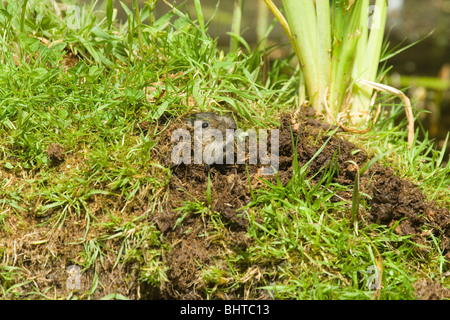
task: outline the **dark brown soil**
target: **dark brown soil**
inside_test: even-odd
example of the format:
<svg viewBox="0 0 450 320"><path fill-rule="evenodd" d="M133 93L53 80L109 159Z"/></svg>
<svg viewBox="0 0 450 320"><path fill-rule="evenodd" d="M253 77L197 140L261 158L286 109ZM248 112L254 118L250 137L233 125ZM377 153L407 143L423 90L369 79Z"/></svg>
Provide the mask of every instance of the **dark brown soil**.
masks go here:
<svg viewBox="0 0 450 320"><path fill-rule="evenodd" d="M229 234L219 241L202 236L211 232L211 225L205 222L210 218L195 212L189 213L182 223L174 227L181 213L175 210L188 201L207 203L208 169L203 165L181 165L172 167L173 174L170 183L170 197L166 208L154 217L159 228L174 248L165 260L170 270L168 274L170 284L162 294L166 298L188 299L205 298L199 293L207 284L202 281L200 265L213 265L226 254L226 247L244 251L250 240L246 236L247 219L240 215L238 209L247 204L251 200L250 185L255 189L262 186L259 173L260 166L254 165L227 165L212 166L209 170L211 178L211 209L219 214L226 223ZM430 243L429 230L442 239L441 248L446 254L450 250L450 216L448 210L439 208L428 201L417 186L394 175L392 170L376 163L361 176L360 188L371 197L366 200L370 208L370 212L361 212L359 218L368 223L391 225L400 221L395 230L399 235L412 235L415 241L424 244ZM293 156L292 137L298 142L297 149L298 162L301 167L312 159L329 137L326 132L330 127L315 118L313 109L308 110L295 116L284 116L281 120L279 158L279 176L282 183L286 184L292 177L292 164ZM308 167L311 175L328 166L334 157L338 167L334 179L338 184L352 186L358 171L352 161L362 168L370 159L366 152L346 140L333 136L320 154L316 156ZM181 124L175 122L167 131L167 135L162 138L161 144L171 148L170 133ZM232 292L229 296L242 299L242 292ZM160 156L170 154L169 150L159 150ZM342 194L341 196L351 202L351 194ZM167 157L162 156L162 161L167 163Z"/></svg>

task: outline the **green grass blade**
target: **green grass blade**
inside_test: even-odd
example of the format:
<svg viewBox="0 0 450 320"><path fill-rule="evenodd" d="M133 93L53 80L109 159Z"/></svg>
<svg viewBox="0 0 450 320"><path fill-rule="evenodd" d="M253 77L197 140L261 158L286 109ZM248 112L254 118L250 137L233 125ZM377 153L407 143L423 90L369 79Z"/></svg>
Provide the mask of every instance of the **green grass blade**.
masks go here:
<svg viewBox="0 0 450 320"><path fill-rule="evenodd" d="M205 24L203 12L202 7L200 0L194 0L195 7L197 18L198 23L199 23L200 29L204 35L205 33Z"/></svg>
<svg viewBox="0 0 450 320"><path fill-rule="evenodd" d="M108 30L110 30L113 22L114 3L114 0L107 0L106 14L107 22L107 26Z"/></svg>
<svg viewBox="0 0 450 320"><path fill-rule="evenodd" d="M28 0L24 0L22 6L21 16L20 23L20 31L21 33L24 32L25 18L27 8Z"/></svg>

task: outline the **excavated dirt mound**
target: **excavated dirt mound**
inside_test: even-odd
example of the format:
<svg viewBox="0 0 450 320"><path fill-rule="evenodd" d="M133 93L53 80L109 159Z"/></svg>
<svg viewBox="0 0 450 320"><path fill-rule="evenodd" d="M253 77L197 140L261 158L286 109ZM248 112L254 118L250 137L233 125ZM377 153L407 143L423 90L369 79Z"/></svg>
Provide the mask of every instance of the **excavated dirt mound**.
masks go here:
<svg viewBox="0 0 450 320"><path fill-rule="evenodd" d="M207 284L202 279L200 265L213 265L231 249L244 250L250 241L246 235L247 220L236 211L251 200L250 186L254 189L262 186L260 172L261 167L257 165L214 165L208 168L203 165L181 165L172 167L172 173L168 205L153 218L159 228L174 248L165 259L169 269L169 282L161 296L167 298L196 299L205 297L199 293ZM427 201L421 191L409 181L401 179L393 174L392 170L376 163L361 176L360 188L371 197L366 199L371 210L362 217L366 222L388 225L401 221L395 229L399 235L413 235L413 240L422 244L430 243L429 233L423 231L430 230L441 239L441 249L445 252L449 252L450 244L450 216L448 210L437 207ZM317 152L330 137L326 132L331 128L316 119L312 109L308 109L295 116L287 115L282 118L279 136L279 176L282 183L286 184L292 177L292 162L294 157L292 136L297 143L297 154L299 166L303 166L315 156ZM352 161L362 168L370 159L365 151L345 140L332 136L320 154L316 156L308 167L311 175L328 166L333 158L339 169L335 170L334 181L342 185L353 186L357 170ZM207 223L208 217L195 212L188 213L183 222L177 225L181 212L175 210L189 201L207 203L208 171L210 176L211 201L210 206L212 210L218 213L226 224L229 234L220 239L203 236L212 232L211 223ZM161 158L163 163L168 164L168 157L172 145L170 140L172 131L180 126L179 122L170 125L160 142L160 146L167 146L167 150L158 149L156 156ZM244 297L244 292L232 292L229 297L240 298ZM351 202L351 194L340 194L345 198Z"/></svg>

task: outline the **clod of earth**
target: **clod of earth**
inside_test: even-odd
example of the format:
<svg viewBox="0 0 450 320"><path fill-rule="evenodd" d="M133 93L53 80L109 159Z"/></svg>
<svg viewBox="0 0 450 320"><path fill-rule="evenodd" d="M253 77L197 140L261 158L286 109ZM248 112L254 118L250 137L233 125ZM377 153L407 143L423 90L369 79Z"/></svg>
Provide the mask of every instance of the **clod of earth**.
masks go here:
<svg viewBox="0 0 450 320"><path fill-rule="evenodd" d="M64 150L63 146L57 143L51 143L48 147L46 151L48 157L50 161L50 164L53 166L57 165L64 161L65 157Z"/></svg>

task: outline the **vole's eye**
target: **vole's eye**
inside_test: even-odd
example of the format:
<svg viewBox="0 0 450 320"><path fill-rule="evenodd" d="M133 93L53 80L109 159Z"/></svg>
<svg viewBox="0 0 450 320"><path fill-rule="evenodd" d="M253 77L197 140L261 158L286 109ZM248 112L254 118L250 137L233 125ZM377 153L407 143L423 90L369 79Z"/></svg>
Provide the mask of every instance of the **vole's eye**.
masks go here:
<svg viewBox="0 0 450 320"><path fill-rule="evenodd" d="M202 124L202 128L208 128L209 126L210 125L206 122L203 122Z"/></svg>

